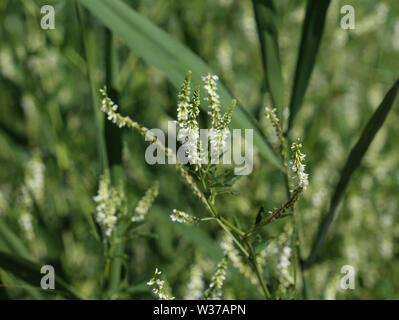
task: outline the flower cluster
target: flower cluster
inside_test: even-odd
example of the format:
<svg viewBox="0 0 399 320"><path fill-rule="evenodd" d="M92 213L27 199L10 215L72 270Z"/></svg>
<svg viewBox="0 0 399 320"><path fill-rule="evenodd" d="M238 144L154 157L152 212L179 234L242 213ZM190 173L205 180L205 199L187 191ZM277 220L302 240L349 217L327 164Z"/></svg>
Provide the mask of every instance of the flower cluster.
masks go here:
<svg viewBox="0 0 399 320"><path fill-rule="evenodd" d="M131 221L136 222L142 221L145 217L152 205L155 199L158 195L158 190L159 188L158 181L155 181L153 185L147 190L145 194L140 200L137 205L135 209L136 214L131 217Z"/></svg>
<svg viewBox="0 0 399 320"><path fill-rule="evenodd" d="M154 277L148 282L147 283L148 286L153 286L152 291L159 299L160 300L174 300L175 298L168 295L164 287L164 280L161 280L158 276L162 273L157 269L159 268L156 268L154 273Z"/></svg>
<svg viewBox="0 0 399 320"><path fill-rule="evenodd" d="M238 250L237 250L233 244L232 238L230 236L226 235L221 244L222 249L224 249L225 253L226 253L233 264L240 272L242 274L249 279L252 283L256 285L257 284L257 280L256 276L250 267L246 264L243 261Z"/></svg>
<svg viewBox="0 0 399 320"><path fill-rule="evenodd" d="M132 121L129 117L124 117L119 114L115 111L115 105L112 101L107 95L106 87L100 90L103 97L102 104L102 109L107 115L109 119L119 126L125 126L130 129L136 130L139 134L146 138L144 139L152 143L156 143L164 150L166 155L170 154L170 149L165 147L162 142L153 135L151 131L146 128L141 126L136 122ZM203 195L196 185L193 179L189 173L185 170L180 162L176 162L176 168L189 187L190 187L196 196L200 198L201 201L205 203L206 200L204 199ZM173 152L171 154L173 157Z"/></svg>
<svg viewBox="0 0 399 320"><path fill-rule="evenodd" d="M225 151L230 132L229 133L228 127L231 121L231 117L237 100L233 100L229 108L222 118L220 112L220 103L219 96L216 91L217 91L217 86L216 81L218 80L218 76L208 73L208 75L202 78L205 84L204 88L207 92L208 97L204 98L209 102L209 109L210 109L208 113L211 117L211 121L212 127L210 131L210 135L211 155L213 162L218 160L223 153Z"/></svg>
<svg viewBox="0 0 399 320"><path fill-rule="evenodd" d="M184 298L187 300L197 300L201 298L203 293L204 288L203 273L201 266L198 262L192 266L190 273L190 279L187 285L186 294Z"/></svg>
<svg viewBox="0 0 399 320"><path fill-rule="evenodd" d="M306 174L304 170L306 165L303 163L306 155L301 152L302 145L299 141L297 142L293 142L291 148L291 149L293 153L293 160L290 160L288 164L292 175L294 184L296 188L300 188L304 190L306 190L306 189L308 185L308 174Z"/></svg>
<svg viewBox="0 0 399 320"><path fill-rule="evenodd" d="M108 97L106 87L102 88L104 89L100 89L100 93L103 95L101 110L107 115L107 119L118 125L119 128L126 127L138 130L141 135L146 136L150 136L148 141L154 141L156 140L148 129L140 126L137 122L133 121L129 116L125 117L120 115L117 111L119 107Z"/></svg>
<svg viewBox="0 0 399 320"><path fill-rule="evenodd" d="M124 213L126 209L124 205L125 198L124 193L122 186L119 188L117 188L110 186L110 176L107 170L100 178L99 188L97 195L93 198L97 205L96 208L96 220L102 228L104 233L107 238L111 236L118 218L118 213Z"/></svg>
<svg viewBox="0 0 399 320"><path fill-rule="evenodd" d="M188 119L188 114L190 107L190 95L191 87L190 89L191 81L191 71L188 71L186 75L185 79L181 87L179 94L178 93L177 116L178 122L181 127L183 127L185 123Z"/></svg>
<svg viewBox="0 0 399 320"><path fill-rule="evenodd" d="M178 140L183 143L189 163L194 164L200 167L202 158L204 157L201 142L199 135L199 128L197 119L199 114L200 100L200 89L198 86L194 91L192 101L190 99L191 72L189 71L181 88L178 98L177 116L179 127ZM209 113L212 127L209 132L209 137L211 148L212 163L216 163L225 150L230 133L228 127L231 121L232 113L237 101L233 100L230 106L222 118L220 110L220 99L217 93L217 83L218 77L209 73L207 76L202 77L207 95L204 99L209 102Z"/></svg>
<svg viewBox="0 0 399 320"><path fill-rule="evenodd" d="M200 98L200 89L198 88L194 91L193 98L193 103L190 103L189 93L190 95L190 81L191 73L188 72L180 93L178 97L179 98L178 105L178 121L180 128L177 139L184 144L188 159L191 164L201 165L201 148L199 136L199 129L197 119L199 114Z"/></svg>
<svg viewBox="0 0 399 320"><path fill-rule="evenodd" d="M291 275L290 276L289 268L291 264L290 261L292 250L290 247L286 246L282 248L281 253L277 248L275 252L280 254L276 267L279 272L280 272L281 280L281 284L285 287L289 287L294 281Z"/></svg>
<svg viewBox="0 0 399 320"><path fill-rule="evenodd" d="M28 240L33 240L34 236L33 220L32 216L28 211L24 211L20 216L18 220L18 222L20 226L25 233L26 236Z"/></svg>
<svg viewBox="0 0 399 320"><path fill-rule="evenodd" d="M185 212L174 209L173 208L173 212L170 216L170 217L172 221L186 224L190 224L199 220L195 217Z"/></svg>
<svg viewBox="0 0 399 320"><path fill-rule="evenodd" d="M271 109L267 107L265 107L266 116L271 122L276 131L279 136L282 135L281 126L280 127L280 122L276 114L277 110L276 108Z"/></svg>
<svg viewBox="0 0 399 320"><path fill-rule="evenodd" d="M31 193L35 200L40 203L43 197L44 191L44 179L45 167L38 153L35 153L32 159L27 162L25 169L25 185L28 190L27 191Z"/></svg>
<svg viewBox="0 0 399 320"><path fill-rule="evenodd" d="M207 92L207 96L204 100L209 101L209 109L210 109L208 113L211 117L212 125L213 128L217 128L221 119L220 110L220 98L216 91L217 91L217 86L216 81L218 80L218 76L208 73L207 76L203 76L202 79L205 83L204 88Z"/></svg>
<svg viewBox="0 0 399 320"><path fill-rule="evenodd" d="M226 277L226 271L227 267L228 257L226 254L224 257L218 265L215 273L211 279L208 289L205 292L204 296L206 300L217 300L221 298L222 294L222 288L224 281Z"/></svg>
<svg viewBox="0 0 399 320"><path fill-rule="evenodd" d="M35 152L32 158L26 163L25 167L24 184L21 189L21 205L22 203L21 213L18 219L18 222L21 228L25 233L28 240L33 240L35 235L34 230L34 218L30 213L35 203L39 205L42 203L44 193L45 171L45 166L38 152Z"/></svg>

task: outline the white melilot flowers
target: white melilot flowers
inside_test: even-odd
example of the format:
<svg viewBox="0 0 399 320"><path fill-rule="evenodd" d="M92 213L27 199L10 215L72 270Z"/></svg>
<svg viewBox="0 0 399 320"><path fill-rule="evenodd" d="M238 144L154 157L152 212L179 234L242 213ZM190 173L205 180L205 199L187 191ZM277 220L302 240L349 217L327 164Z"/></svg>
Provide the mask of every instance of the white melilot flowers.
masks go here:
<svg viewBox="0 0 399 320"><path fill-rule="evenodd" d="M21 215L18 220L18 222L20 226L25 233L28 240L32 240L34 239L34 235L33 220L32 216L28 211L24 211Z"/></svg>
<svg viewBox="0 0 399 320"><path fill-rule="evenodd" d="M212 126L213 128L217 128L221 119L220 112L220 98L216 91L217 91L217 85L216 81L218 80L218 76L208 73L207 76L203 76L202 79L205 83L204 88L207 92L208 96L204 99L209 102L209 107L210 109L208 113L211 117L212 121Z"/></svg>
<svg viewBox="0 0 399 320"><path fill-rule="evenodd" d="M165 281L160 279L159 278L159 274L160 276L162 272L161 272L156 268L154 273L154 277L148 282L147 283L148 286L152 286L153 287L152 291L159 299L160 300L174 300L175 298L171 296L168 295L164 287Z"/></svg>
<svg viewBox="0 0 399 320"><path fill-rule="evenodd" d="M233 264L240 272L242 274L249 279L252 283L256 285L257 283L257 279L256 275L252 270L250 266L244 263L241 257L239 252L234 246L232 238L230 236L226 235L222 241L221 244L222 249L224 249L225 253L226 253Z"/></svg>
<svg viewBox="0 0 399 320"><path fill-rule="evenodd" d="M271 120L274 125L275 121L277 123L279 123L279 120L277 116L276 115L277 110L276 108L270 109L269 107L265 107L266 117Z"/></svg>
<svg viewBox="0 0 399 320"><path fill-rule="evenodd" d="M107 170L100 178L99 188L97 195L93 198L97 205L96 208L96 220L99 224L103 230L105 237L111 237L113 231L118 219L118 213L124 213L125 209L123 205L124 199L124 195L123 188L116 189L110 185L110 178Z"/></svg>
<svg viewBox="0 0 399 320"><path fill-rule="evenodd" d="M134 222L138 222L144 220L144 219L158 194L158 192L159 186L158 181L155 181L153 185L147 190L145 194L140 200L137 205L135 209L136 214L131 217L131 221Z"/></svg>
<svg viewBox="0 0 399 320"><path fill-rule="evenodd" d="M218 160L219 158L224 152L226 150L227 142L230 132L227 128L212 128L211 127L209 137L210 135L211 155L212 159Z"/></svg>
<svg viewBox="0 0 399 320"><path fill-rule="evenodd" d="M281 276L281 284L285 287L289 287L294 281L290 273L289 268L291 264L290 260L292 252L292 248L286 246L282 248L281 252L277 250L275 252L280 254L276 267L279 271Z"/></svg>
<svg viewBox="0 0 399 320"><path fill-rule="evenodd" d="M212 127L210 130L211 157L215 161L225 152L228 139L230 133L228 129L228 125L230 124L232 112L235 105L235 100L233 100L232 104L223 117L221 117L220 110L220 98L216 91L217 91L217 83L218 77L209 73L207 74L209 75L202 77L205 84L204 88L207 92L207 96L204 100L209 101L209 109L208 113L211 117L211 121Z"/></svg>
<svg viewBox="0 0 399 320"><path fill-rule="evenodd" d="M201 266L198 262L192 266L190 274L190 279L187 285L186 293L184 298L187 300L199 300L202 296L204 288L203 273Z"/></svg>
<svg viewBox="0 0 399 320"><path fill-rule="evenodd" d="M170 217L173 222L177 222L185 224L190 224L198 220L198 218L179 210L173 209L173 213L170 216Z"/></svg>
<svg viewBox="0 0 399 320"><path fill-rule="evenodd" d="M306 165L303 163L305 159L306 155L302 153L300 148L302 147L302 144L298 142L293 142L291 149L293 151L294 155L293 160L288 161L288 165L291 171L292 177L296 188L301 188L305 191L307 187L309 182L308 181L308 174L304 171Z"/></svg>
<svg viewBox="0 0 399 320"><path fill-rule="evenodd" d="M44 184L45 166L42 161L39 154L35 153L33 157L27 162L25 169L25 185L32 194L37 202L41 202L43 198L44 190Z"/></svg>
<svg viewBox="0 0 399 320"><path fill-rule="evenodd" d="M42 203L44 194L45 174L45 166L40 156L39 152L36 151L33 156L25 165L25 169L24 184L21 189L21 194L22 212L18 218L18 222L21 228L25 233L28 240L33 240L35 235L34 230L34 219L31 213L30 213L35 202L40 205Z"/></svg>
<svg viewBox="0 0 399 320"><path fill-rule="evenodd" d="M204 296L206 300L217 300L221 299L222 293L222 289L224 281L226 277L226 273L228 258L226 254L224 257L218 265L215 273L211 279L208 289L205 292Z"/></svg>
<svg viewBox="0 0 399 320"><path fill-rule="evenodd" d="M191 101L190 98L191 72L188 72L185 79L178 96L177 113L177 117L179 126L178 139L184 146L188 162L197 166L197 168L201 166L202 160L206 159L200 137L200 131L197 120L200 110L200 86L195 89ZM230 123L233 109L235 105L235 99L222 118L220 111L220 98L217 92L217 83L218 77L209 73L202 78L207 95L204 99L209 102L209 109L208 113L211 119L211 127L209 131L209 140L211 148L211 155L212 163L217 163L221 155L226 151L226 147L230 132L228 128Z"/></svg>
<svg viewBox="0 0 399 320"><path fill-rule="evenodd" d="M178 97L178 102L177 115L179 127L180 127L177 138L184 146L187 157L190 164L194 164L201 167L201 147L199 137L199 130L197 118L199 114L200 98L200 91L198 87L193 93L192 104L190 101L190 96L191 72L188 72Z"/></svg>
<svg viewBox="0 0 399 320"><path fill-rule="evenodd" d="M181 127L184 127L184 125L188 119L189 115L189 109L191 108L190 99L190 95L191 87L190 89L191 79L191 72L188 72L186 76L185 80L181 87L179 94L178 93L177 116L178 122Z"/></svg>
<svg viewBox="0 0 399 320"><path fill-rule="evenodd" d="M187 156L189 163L193 164L197 164L200 165L201 163L200 153L199 146L199 128L194 126L192 127L186 127L180 128L177 139L185 145Z"/></svg>

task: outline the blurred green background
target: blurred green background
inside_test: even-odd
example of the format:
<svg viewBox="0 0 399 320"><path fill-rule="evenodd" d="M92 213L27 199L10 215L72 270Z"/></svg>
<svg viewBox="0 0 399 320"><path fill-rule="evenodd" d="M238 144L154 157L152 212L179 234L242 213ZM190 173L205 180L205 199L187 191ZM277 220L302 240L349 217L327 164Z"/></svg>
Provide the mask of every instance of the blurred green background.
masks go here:
<svg viewBox="0 0 399 320"><path fill-rule="evenodd" d="M104 126L98 91L107 81L110 37L114 40L117 65L113 80L123 113L149 128L167 128L167 121L175 119L177 91L161 72L147 63L116 36L111 36L101 22L82 6L79 17L75 0L29 1L2 0L0 7L0 249L15 256L55 266L56 274L61 276L85 297L98 298L103 267L102 244L89 232L95 212L93 197L96 193L102 164L98 149L98 134ZM398 76L399 64L399 2L394 0L333 1L330 5L320 49L303 105L290 132L290 139L301 137L307 158L310 185L297 205L298 231L303 257L308 255L321 218L326 211L335 185L348 154L368 120ZM318 262L305 273L308 290L307 299L399 299L399 151L397 140L399 133L399 109L394 107L351 180ZM186 294L193 263L202 264L208 282L223 254L219 244L221 233L216 225L185 226L172 223L168 217L174 207L204 217L203 205L187 189L172 166L146 164L144 157L146 143L137 133L122 130L122 155L128 200L133 206L156 179L160 184L160 191L143 230L156 238L138 238L127 242L122 289L117 297L127 299L149 299L154 297L146 284L156 266L164 272L174 296L182 299ZM272 103L264 81L261 53L251 1L219 0L124 0L129 6L187 46L209 65L272 141L276 140L263 110ZM284 181L278 169L257 152L253 174L240 179L234 188L238 195L225 195L219 206L232 217L245 221L254 217L261 204L270 209L279 206L285 199ZM288 106L307 1L276 0L282 72L285 87L284 102ZM4 271L0 264L0 299L59 298L28 285L16 273ZM263 296L230 264L224 291L224 299L259 299ZM356 289L343 291L339 287L341 266L349 264L356 269ZM340 7L351 3L356 9L356 30L340 29ZM55 30L42 30L40 9L43 4L53 5L56 13ZM277 238L284 228L284 220L267 229L268 237ZM265 272L273 284L274 259L267 260Z"/></svg>

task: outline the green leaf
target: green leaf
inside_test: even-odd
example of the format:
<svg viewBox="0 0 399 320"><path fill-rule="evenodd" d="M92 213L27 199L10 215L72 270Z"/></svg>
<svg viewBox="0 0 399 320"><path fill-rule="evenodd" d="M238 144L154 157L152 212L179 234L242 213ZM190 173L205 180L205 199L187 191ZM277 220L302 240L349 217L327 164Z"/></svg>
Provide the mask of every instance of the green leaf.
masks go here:
<svg viewBox="0 0 399 320"><path fill-rule="evenodd" d="M6 224L4 219L0 219L0 250L7 250L8 252L12 252L24 258L29 260L33 260L31 255L21 239L10 227L8 224Z"/></svg>
<svg viewBox="0 0 399 320"><path fill-rule="evenodd" d="M302 104L305 93L308 86L315 63L323 32L325 24L327 10L331 0L308 0L306 14L302 30L302 34L298 57L292 93L290 103L290 114L287 132L290 129L297 114Z"/></svg>
<svg viewBox="0 0 399 320"><path fill-rule="evenodd" d="M40 273L41 265L37 264L26 259L15 256L15 254L10 254L0 250L0 268L8 272L21 279L32 286L40 289L40 279L44 275ZM67 298L78 299L82 299L66 282L57 275L55 275L55 283L56 293L60 293L62 295ZM52 289L47 292L51 293Z"/></svg>
<svg viewBox="0 0 399 320"><path fill-rule="evenodd" d="M101 121L102 114L98 107L100 102L98 93L99 87L95 77L95 73L97 62L97 49L94 32L87 27L87 18L84 14L83 9L78 3L76 7L76 12L80 26L83 45L87 67L88 79L90 83L93 115L96 133L96 142L98 157L98 175L102 174L107 167L108 169L108 162L102 124Z"/></svg>
<svg viewBox="0 0 399 320"><path fill-rule="evenodd" d="M202 76L209 72L213 73L212 69L202 60L189 49L160 28L147 19L141 16L134 10L120 0L78 0L83 5L112 31L124 41L128 47L133 50L148 63L161 70L176 88L179 88L188 70L193 70L192 81L193 87L200 85ZM282 170L282 166L278 157L272 149L270 144L255 122L243 107L239 105L232 117L232 125L237 128L241 128L254 129L254 145L258 148L260 153L273 164ZM232 96L221 82L219 85L219 93L223 111L226 111L232 99Z"/></svg>
<svg viewBox="0 0 399 320"><path fill-rule="evenodd" d="M340 179L337 184L331 200L329 210L320 224L318 232L310 256L304 264L304 268L309 268L315 263L319 253L326 238L328 231L332 224L336 216L338 206L354 172L360 165L361 161L373 140L376 134L383 124L389 112L394 105L398 103L399 80L397 80L393 87L389 90L379 107L374 113L364 129L359 139L351 151L344 167L341 173Z"/></svg>
<svg viewBox="0 0 399 320"><path fill-rule="evenodd" d="M259 39L261 47L264 73L266 83L271 96L273 107L277 109L279 119L282 119L284 104L284 87L281 68L278 39L277 18L277 13L274 2L273 0L253 0L253 4Z"/></svg>

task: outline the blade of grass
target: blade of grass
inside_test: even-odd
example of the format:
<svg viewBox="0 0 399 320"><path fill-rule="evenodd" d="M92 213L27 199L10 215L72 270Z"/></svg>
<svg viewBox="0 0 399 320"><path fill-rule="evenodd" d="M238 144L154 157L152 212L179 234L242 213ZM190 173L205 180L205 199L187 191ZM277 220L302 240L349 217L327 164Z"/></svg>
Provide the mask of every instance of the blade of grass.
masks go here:
<svg viewBox="0 0 399 320"><path fill-rule="evenodd" d="M108 168L108 162L105 143L103 133L103 127L100 118L99 102L99 97L98 93L99 87L96 83L94 74L97 63L96 54L96 43L94 37L93 31L87 29L85 15L79 3L76 3L77 16L80 24L85 57L87 64L87 69L91 92L92 104L94 120L96 131L97 150L99 162L98 165L98 173L99 175L103 173L105 168Z"/></svg>
<svg viewBox="0 0 399 320"><path fill-rule="evenodd" d="M124 180L124 174L122 166L122 130L109 121L105 121L105 137L107 156L109 166L111 173L112 183L116 186L119 182ZM115 38L113 34L107 28L105 31L105 50L106 85L111 99L117 104L119 104L119 92L117 83L119 71ZM115 244L113 257L110 264L110 270L107 297L112 297L118 292L120 287L123 264L123 255L126 241L122 240Z"/></svg>
<svg viewBox="0 0 399 320"><path fill-rule="evenodd" d="M193 70L192 80L194 87L201 84L201 77L208 72L213 72L211 68L188 48L172 37L166 32L155 25L145 18L141 16L133 9L119 0L79 0L79 2L87 8L112 31L117 35L125 42L127 46L133 50L147 62L163 72L175 87L178 89L188 70ZM282 169L279 159L272 149L270 144L259 128L259 127L242 106L238 106L233 114L232 122L232 126L238 128L254 129L254 143L258 148L260 153L273 164ZM230 104L232 97L224 85L220 82L219 87L220 98L222 105L222 109L226 110Z"/></svg>
<svg viewBox="0 0 399 320"><path fill-rule="evenodd" d="M30 261L34 261L28 250L24 244L21 240L12 230L5 222L0 220L0 249L9 253L16 253L21 256ZM35 299L43 299L43 295L39 291L35 290L30 287L26 287L24 288L29 296ZM9 287L4 287L4 291L7 291Z"/></svg>
<svg viewBox="0 0 399 320"><path fill-rule="evenodd" d="M277 18L277 13L274 2L273 0L253 0L253 5L262 55L263 66L265 79L271 98L273 105L273 107L277 109L279 119L283 119L282 117L284 105L284 87L281 68L278 39Z"/></svg>
<svg viewBox="0 0 399 320"><path fill-rule="evenodd" d="M341 173L340 179L337 184L331 200L329 210L320 224L318 232L308 259L304 263L304 269L308 269L315 263L317 259L328 232L337 214L337 208L354 172L359 166L363 158L374 138L376 134L383 124L389 112L395 104L397 104L399 100L397 97L399 89L399 80L397 80L393 87L388 91L380 105L374 113L364 129L359 139L351 151L344 167Z"/></svg>
<svg viewBox="0 0 399 320"><path fill-rule="evenodd" d="M302 104L305 93L308 86L315 63L323 32L325 24L327 10L331 0L308 0L307 5L306 14L303 26L300 46L298 56L292 93L290 103L290 113L287 131L288 132L292 125L295 117L297 114Z"/></svg>
<svg viewBox="0 0 399 320"><path fill-rule="evenodd" d="M41 289L39 286L41 277L44 276L40 273L41 265L32 262L26 259L19 257L14 254L10 254L0 250L0 268L12 274L18 278L21 279L35 288ZM82 299L79 294L74 291L63 279L56 275L55 278L55 287L58 293L62 295L67 298L78 299ZM51 293L51 290L48 292Z"/></svg>
<svg viewBox="0 0 399 320"><path fill-rule="evenodd" d="M22 257L28 260L33 261L33 259L31 255L26 247L22 241L5 222L4 220L0 219L0 236L1 244L3 244L1 247L2 250L6 250L9 252L13 252Z"/></svg>

